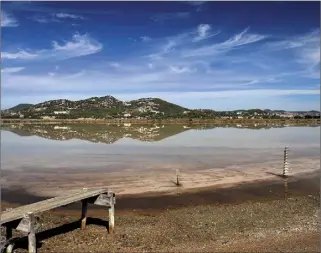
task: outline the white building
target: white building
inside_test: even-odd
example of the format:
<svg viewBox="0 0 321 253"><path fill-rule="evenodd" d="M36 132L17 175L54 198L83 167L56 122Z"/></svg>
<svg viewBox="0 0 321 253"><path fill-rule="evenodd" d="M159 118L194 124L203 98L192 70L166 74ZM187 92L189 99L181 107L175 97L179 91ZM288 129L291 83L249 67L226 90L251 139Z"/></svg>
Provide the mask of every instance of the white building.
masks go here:
<svg viewBox="0 0 321 253"><path fill-rule="evenodd" d="M59 114L62 115L69 114L69 111L54 111L54 114L59 115Z"/></svg>

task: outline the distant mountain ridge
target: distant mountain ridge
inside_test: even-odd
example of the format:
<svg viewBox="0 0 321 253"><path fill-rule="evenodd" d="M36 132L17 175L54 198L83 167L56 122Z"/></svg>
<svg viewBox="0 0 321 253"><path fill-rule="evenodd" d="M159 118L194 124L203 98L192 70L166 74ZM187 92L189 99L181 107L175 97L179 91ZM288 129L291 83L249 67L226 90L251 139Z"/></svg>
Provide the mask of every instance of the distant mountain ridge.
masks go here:
<svg viewBox="0 0 321 253"><path fill-rule="evenodd" d="M308 116L315 117L320 117L320 112L311 110L312 111L295 112L280 110L257 109L226 111L217 111L210 109L189 109L167 101L157 98L144 98L128 101L122 101L112 96L108 95L100 97L92 97L85 99L75 101L64 99L51 100L36 104L21 104L6 110L1 111L1 116L5 118L7 117L18 118L66 118L70 119L89 118L102 118L106 119L115 118L153 118L157 119L170 118L202 118L225 117L261 117L269 115L280 116L291 116L304 117Z"/></svg>

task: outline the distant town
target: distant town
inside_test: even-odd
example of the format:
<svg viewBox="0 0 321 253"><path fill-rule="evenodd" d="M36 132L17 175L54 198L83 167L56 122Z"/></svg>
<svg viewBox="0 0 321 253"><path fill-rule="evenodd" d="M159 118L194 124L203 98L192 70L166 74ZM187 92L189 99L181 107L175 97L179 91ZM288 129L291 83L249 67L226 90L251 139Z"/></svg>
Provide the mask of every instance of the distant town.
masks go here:
<svg viewBox="0 0 321 253"><path fill-rule="evenodd" d="M320 111L289 111L279 110L257 109L226 111L217 111L210 109L189 109L166 101L158 98L145 98L124 102L117 99L111 96L105 96L103 97L94 97L83 100L74 101L63 99L47 101L39 104L20 104L12 108L1 111L1 118L6 119L41 119L45 120L62 119L76 119L80 120L97 119L152 119L242 119L280 119L284 118L293 119L316 119L320 118Z"/></svg>

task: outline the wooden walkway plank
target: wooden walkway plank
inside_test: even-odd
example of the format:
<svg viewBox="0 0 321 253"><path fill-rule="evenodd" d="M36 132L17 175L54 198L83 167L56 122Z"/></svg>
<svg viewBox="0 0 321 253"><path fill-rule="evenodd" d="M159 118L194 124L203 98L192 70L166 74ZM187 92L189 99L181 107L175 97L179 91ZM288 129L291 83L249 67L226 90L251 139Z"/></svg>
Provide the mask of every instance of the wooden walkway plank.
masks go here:
<svg viewBox="0 0 321 253"><path fill-rule="evenodd" d="M92 197L108 192L108 190L104 189L83 189L83 190L71 194L66 196L66 195L56 197L45 200L28 205L23 206L1 213L1 219L0 223L1 225L5 223L23 218L26 213L31 212L35 214L59 207L63 206Z"/></svg>

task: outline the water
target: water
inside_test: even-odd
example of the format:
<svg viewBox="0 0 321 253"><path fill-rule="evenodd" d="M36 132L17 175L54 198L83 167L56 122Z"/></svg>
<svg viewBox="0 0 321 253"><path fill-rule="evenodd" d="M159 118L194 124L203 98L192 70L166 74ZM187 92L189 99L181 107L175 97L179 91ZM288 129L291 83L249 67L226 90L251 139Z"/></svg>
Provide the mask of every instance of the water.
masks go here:
<svg viewBox="0 0 321 253"><path fill-rule="evenodd" d="M272 171L280 173L283 163L283 150L286 145L290 146L289 157L290 163L295 160L296 170L315 168L318 164L320 153L320 127L280 127L274 128L258 127L254 129L237 127L195 126L171 125L127 125L115 126L82 124L84 125L71 124L73 125L13 125L3 127L1 131L1 185L8 190L51 196L59 195L66 189L96 186L103 187L109 186L119 193L133 193L151 191L159 191L171 189L171 181L176 168L185 173L183 177L185 187L208 186L214 183L227 182L231 180L250 177L255 178L263 176ZM12 195L6 193L5 199L12 201ZM222 175L221 170L226 171Z"/></svg>
<svg viewBox="0 0 321 253"><path fill-rule="evenodd" d="M137 125L125 126L90 125L70 125L66 126L50 125L17 125L1 130L2 171L17 170L56 170L69 168L74 170L113 169L128 166L135 169L144 169L169 164L185 164L191 166L197 165L218 167L230 165L236 163L247 163L280 159L285 145L290 145L290 157L301 157L316 156L320 154L320 127L290 127L262 129L230 128L207 126L196 126L191 128L181 125L141 126Z"/></svg>

